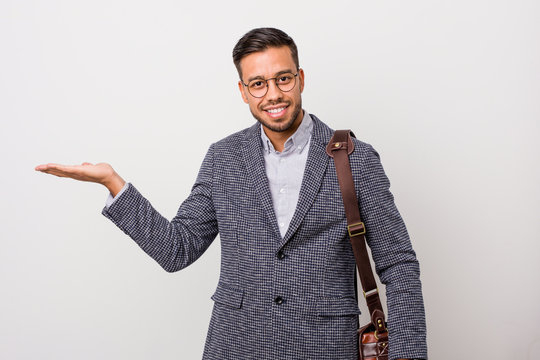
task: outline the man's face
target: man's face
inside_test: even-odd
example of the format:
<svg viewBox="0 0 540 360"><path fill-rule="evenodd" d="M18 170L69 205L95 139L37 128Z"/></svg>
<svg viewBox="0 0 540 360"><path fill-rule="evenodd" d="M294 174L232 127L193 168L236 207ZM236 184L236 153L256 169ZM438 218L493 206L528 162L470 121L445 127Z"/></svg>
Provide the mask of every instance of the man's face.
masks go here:
<svg viewBox="0 0 540 360"><path fill-rule="evenodd" d="M265 131L277 132L294 133L302 120L302 107L301 96L304 86L304 74L302 69L297 69L291 54L290 49L286 46L269 48L263 51L250 54L241 59L240 66L242 73L242 80L238 84L244 102L249 104L250 110L254 117L265 127ZM255 79L267 79L277 77L285 72L289 72L293 74L298 74L294 88L288 92L284 92L277 87L274 80L268 80L268 91L263 97L259 98L252 96L242 82L246 84Z"/></svg>

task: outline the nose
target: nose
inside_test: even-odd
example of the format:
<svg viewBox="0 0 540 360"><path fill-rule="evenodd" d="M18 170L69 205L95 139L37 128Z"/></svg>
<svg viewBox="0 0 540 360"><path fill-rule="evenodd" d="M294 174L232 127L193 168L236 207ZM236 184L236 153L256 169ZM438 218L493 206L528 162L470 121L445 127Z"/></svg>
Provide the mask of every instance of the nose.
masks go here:
<svg viewBox="0 0 540 360"><path fill-rule="evenodd" d="M268 90L267 91L266 98L269 100L275 100L281 98L282 93L280 89L277 87L275 78L267 81Z"/></svg>

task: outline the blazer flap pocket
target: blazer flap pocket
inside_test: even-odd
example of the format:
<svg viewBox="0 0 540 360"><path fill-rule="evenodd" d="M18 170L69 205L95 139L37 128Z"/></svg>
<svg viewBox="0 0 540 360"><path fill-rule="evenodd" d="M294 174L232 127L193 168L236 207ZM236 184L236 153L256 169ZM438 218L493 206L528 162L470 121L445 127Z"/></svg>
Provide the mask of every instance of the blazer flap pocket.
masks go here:
<svg viewBox="0 0 540 360"><path fill-rule="evenodd" d="M357 315L361 313L355 297L328 297L326 298L320 298L317 302L316 308L318 316L336 316L353 315Z"/></svg>
<svg viewBox="0 0 540 360"><path fill-rule="evenodd" d="M224 304L234 308L240 308L242 304L244 293L245 292L241 289L233 287L219 283L215 292L212 296L211 299L218 303Z"/></svg>

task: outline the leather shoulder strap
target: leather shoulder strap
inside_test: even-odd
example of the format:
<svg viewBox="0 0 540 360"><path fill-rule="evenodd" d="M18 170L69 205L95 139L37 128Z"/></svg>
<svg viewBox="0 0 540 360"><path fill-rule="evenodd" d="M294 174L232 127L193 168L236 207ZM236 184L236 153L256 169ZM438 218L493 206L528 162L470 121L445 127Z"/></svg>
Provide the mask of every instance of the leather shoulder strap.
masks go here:
<svg viewBox="0 0 540 360"><path fill-rule="evenodd" d="M348 231L358 270L364 294L365 299L371 315L371 320L376 329L380 332L386 331L384 311L380 301L378 290L374 275L370 264L365 237L366 230L365 226L360 217L359 205L356 193L349 160L349 156L354 150L354 143L350 137L355 135L349 130L336 130L333 136L326 147L327 154L334 159L338 180L342 195L348 226Z"/></svg>

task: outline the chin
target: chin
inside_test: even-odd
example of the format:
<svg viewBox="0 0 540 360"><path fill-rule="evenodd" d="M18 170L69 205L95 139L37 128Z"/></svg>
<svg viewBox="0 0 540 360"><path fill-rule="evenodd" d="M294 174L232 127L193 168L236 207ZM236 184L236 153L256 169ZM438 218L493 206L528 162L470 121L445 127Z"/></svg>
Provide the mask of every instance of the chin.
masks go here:
<svg viewBox="0 0 540 360"><path fill-rule="evenodd" d="M301 111L301 105L294 109L294 110L290 117L290 118L285 117L280 119L270 118L266 113L262 113L255 114L252 110L252 115L265 127L272 131L277 132L284 132L288 130L293 126Z"/></svg>
<svg viewBox="0 0 540 360"><path fill-rule="evenodd" d="M275 132L284 132L288 130L292 127L294 123L294 119L285 119L280 121L279 119L263 120L261 118L257 118L257 119L262 125L271 130Z"/></svg>

